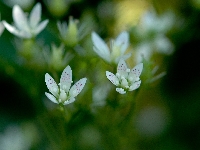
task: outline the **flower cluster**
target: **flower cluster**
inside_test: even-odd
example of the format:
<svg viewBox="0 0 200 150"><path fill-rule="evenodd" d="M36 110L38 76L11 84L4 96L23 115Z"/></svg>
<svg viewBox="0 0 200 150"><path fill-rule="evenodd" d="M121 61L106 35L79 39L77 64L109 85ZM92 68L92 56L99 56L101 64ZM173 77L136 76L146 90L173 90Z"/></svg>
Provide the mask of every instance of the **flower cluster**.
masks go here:
<svg viewBox="0 0 200 150"><path fill-rule="evenodd" d="M129 45L129 34L127 32L123 31L115 40L111 40L110 45L110 50L109 48L105 42L99 37L97 33L93 32L92 33L93 48L94 51L103 59L107 62L109 63L113 63L117 64L121 58L125 59L125 60L131 56L131 54L130 53L125 55L125 53Z"/></svg>
<svg viewBox="0 0 200 150"><path fill-rule="evenodd" d="M71 87L72 79L72 71L70 66L67 66L63 71L60 79L60 83L57 85L53 78L47 73L45 75L45 80L47 87L52 94L45 92L45 94L52 102L63 105L66 105L75 101L75 97L80 93L85 85L87 79L86 78L82 78ZM59 84L59 88L58 86Z"/></svg>
<svg viewBox="0 0 200 150"><path fill-rule="evenodd" d="M45 28L48 22L48 20L42 21L44 22L39 23L41 19L41 4L39 3L37 4L36 4L30 14L29 18L27 18L27 16L23 11L18 5L16 5L13 7L13 11L12 13L14 22L14 26L13 26L9 24L5 21L3 21L3 23L6 29L13 34L21 38L23 38L27 39L35 37L38 34Z"/></svg>
<svg viewBox="0 0 200 150"><path fill-rule="evenodd" d="M117 67L117 71L116 75L108 71L106 71L106 75L109 80L115 85L117 86L116 91L120 93L120 94L124 94L128 91L132 91L136 89L140 86L141 82L141 81L139 77L142 71L143 67L143 63L141 63L137 65L131 70L128 68L127 67L126 62L122 59L120 59L120 60Z"/></svg>

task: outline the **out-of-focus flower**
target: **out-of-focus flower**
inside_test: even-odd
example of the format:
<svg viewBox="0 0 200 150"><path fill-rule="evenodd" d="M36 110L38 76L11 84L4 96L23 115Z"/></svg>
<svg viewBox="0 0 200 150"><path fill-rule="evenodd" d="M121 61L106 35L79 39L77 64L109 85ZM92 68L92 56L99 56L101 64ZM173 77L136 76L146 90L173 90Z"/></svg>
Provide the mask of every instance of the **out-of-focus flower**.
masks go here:
<svg viewBox="0 0 200 150"><path fill-rule="evenodd" d="M110 83L109 85L106 81L106 83L97 84L93 89L92 94L93 102L91 106L95 107L96 106L105 106L106 104L106 99L108 95L108 92L109 94L111 88ZM105 94L102 94L103 93Z"/></svg>
<svg viewBox="0 0 200 150"><path fill-rule="evenodd" d="M151 10L152 11L147 11L143 16L141 19L140 25L140 29L144 34L148 32L167 33L165 32L167 32L173 27L175 22L176 18L174 13L170 11L166 12L159 16L160 15L157 15L155 11Z"/></svg>
<svg viewBox="0 0 200 150"><path fill-rule="evenodd" d="M58 29L61 36L61 38L65 44L66 45L70 47L74 47L78 42L79 38L78 40L78 28L77 26L78 20L75 20L71 17L70 17L68 26L66 22L62 22L64 23L58 22L57 25Z"/></svg>
<svg viewBox="0 0 200 150"><path fill-rule="evenodd" d="M13 34L21 38L32 38L34 37L42 31L46 26L48 22L48 20L43 21L40 23L39 23L41 19L41 4L39 3L37 3L32 10L28 19L27 15L23 12L23 10L17 5L16 4L13 8L13 14L14 26L13 26L9 24L5 21L3 21L3 23L7 30Z"/></svg>
<svg viewBox="0 0 200 150"><path fill-rule="evenodd" d="M60 17L64 16L69 9L69 6L72 4L70 3L74 1L71 0L46 0L44 1L49 11L52 15L56 17Z"/></svg>
<svg viewBox="0 0 200 150"><path fill-rule="evenodd" d="M38 139L38 135L37 131L36 126L30 123L25 123L24 125L20 126L12 124L8 125L4 131L1 131L0 136L0 149L3 150L26 150L31 149L31 148L35 143L36 141L34 140Z"/></svg>
<svg viewBox="0 0 200 150"><path fill-rule="evenodd" d="M132 69L127 68L126 62L122 59L120 59L120 60L117 67L117 71L116 75L108 71L106 71L106 75L109 80L115 85L117 86L116 91L120 93L120 94L124 94L128 91L132 91L136 89L140 86L141 82L140 78L139 77L143 69L143 63L141 63L137 65Z"/></svg>
<svg viewBox="0 0 200 150"><path fill-rule="evenodd" d="M4 3L10 7L13 7L15 5L19 5L23 10L27 10L31 8L33 5L35 1L36 0L3 0Z"/></svg>
<svg viewBox="0 0 200 150"><path fill-rule="evenodd" d="M51 52L49 48L47 48L42 52L44 52L44 56L50 68L53 68L51 69L59 71L63 70L63 69L74 56L69 52L65 53L64 45L62 44L58 47L54 44L52 44L51 48Z"/></svg>
<svg viewBox="0 0 200 150"><path fill-rule="evenodd" d="M114 40L111 40L110 45L110 50L109 48L105 42L101 39L97 33L93 32L92 33L92 40L94 47L93 45L93 50L103 59L107 62L109 63L113 63L117 64L119 62L120 58L123 58L125 60L131 56L131 54L130 53L125 55L125 53L129 45L129 36L128 32L124 31Z"/></svg>
<svg viewBox="0 0 200 150"><path fill-rule="evenodd" d="M134 125L138 134L139 135L143 137L150 138L158 137L162 134L164 133L164 132L167 128L170 123L170 117L168 112L167 109L163 108L160 106L148 106L140 110L136 117L136 120L133 122L135 123Z"/></svg>
<svg viewBox="0 0 200 150"><path fill-rule="evenodd" d="M45 80L47 87L51 93L52 94L45 92L45 95L53 102L58 104L65 105L69 104L75 101L75 97L80 93L85 85L87 78L83 78L81 79L77 82L71 87L72 79L72 71L70 66L67 66L63 71L60 79L60 83L57 85L53 78L47 73L45 75ZM59 85L60 87L57 86Z"/></svg>
<svg viewBox="0 0 200 150"><path fill-rule="evenodd" d="M75 47L82 38L87 34L87 29L86 31L83 23L79 28L78 25L78 20L74 19L71 16L69 19L69 22L67 26L67 22L62 22L64 23L58 22L57 25L58 29L62 40L66 46L71 47Z"/></svg>
<svg viewBox="0 0 200 150"><path fill-rule="evenodd" d="M174 50L174 46L172 42L163 34L157 34L159 35L155 35L155 37L152 37L152 39L142 41L136 46L135 59L137 63L142 61L142 56L146 58L145 59L149 60L153 54L155 52L163 54L168 55L172 54Z"/></svg>
<svg viewBox="0 0 200 150"><path fill-rule="evenodd" d="M145 13L140 22L138 26L136 26L133 30L133 35L137 42L136 41L135 48L136 52L135 54L135 58L138 63L142 60L141 54L142 55L148 60L150 59L154 52L165 54L165 55L169 55L173 53L174 49L174 45L166 35L168 31L170 31L175 25L176 16L171 12L167 12L159 16L153 11L147 11L149 12Z"/></svg>

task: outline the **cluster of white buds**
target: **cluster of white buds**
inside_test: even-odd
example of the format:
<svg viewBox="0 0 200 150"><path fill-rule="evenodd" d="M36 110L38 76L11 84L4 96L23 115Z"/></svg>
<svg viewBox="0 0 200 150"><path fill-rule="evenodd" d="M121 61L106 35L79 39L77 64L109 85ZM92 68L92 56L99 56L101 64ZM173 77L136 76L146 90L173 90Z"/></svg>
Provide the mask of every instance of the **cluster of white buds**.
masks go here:
<svg viewBox="0 0 200 150"><path fill-rule="evenodd" d="M122 59L121 58L118 64L117 71L116 75L108 71L106 71L106 75L109 80L115 85L117 86L116 91L120 93L120 94L124 94L128 91L132 91L136 89L140 86L141 82L141 81L139 77L141 74L143 67L143 63L141 63L137 65L131 70L128 68L127 67L126 62Z"/></svg>

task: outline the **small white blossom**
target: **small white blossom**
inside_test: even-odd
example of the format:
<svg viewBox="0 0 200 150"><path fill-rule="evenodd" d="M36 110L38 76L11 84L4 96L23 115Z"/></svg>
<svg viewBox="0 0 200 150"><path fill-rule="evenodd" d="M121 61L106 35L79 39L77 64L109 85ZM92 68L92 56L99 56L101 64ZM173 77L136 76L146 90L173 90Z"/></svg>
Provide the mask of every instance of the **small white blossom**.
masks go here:
<svg viewBox="0 0 200 150"><path fill-rule="evenodd" d="M66 105L75 101L75 97L80 93L85 85L87 79L86 78L82 78L71 87L72 79L72 71L70 66L67 66L63 71L60 79L60 83L57 85L53 78L47 73L45 75L45 80L48 90L49 88L50 93L45 92L45 94L51 101L55 103L60 104Z"/></svg>
<svg viewBox="0 0 200 150"><path fill-rule="evenodd" d="M39 3L37 3L32 10L30 14L29 19L26 14L27 13L24 13L22 9L17 5L16 4L13 8L13 12L12 13L14 22L14 26L13 26L9 24L5 21L3 21L3 23L7 30L13 34L19 37L24 38L30 38L34 37L42 31L46 26L48 22L48 20L42 21L44 22L39 23L41 20L41 4Z"/></svg>
<svg viewBox="0 0 200 150"><path fill-rule="evenodd" d="M139 77L143 69L143 63L141 63L137 65L132 69L127 68L126 61L125 63L124 59L120 59L120 60L118 64L117 71L116 75L108 71L106 71L106 75L109 80L115 85L117 86L116 91L120 93L120 94L124 94L128 91L132 91L136 89L140 86L141 82L140 78Z"/></svg>
<svg viewBox="0 0 200 150"><path fill-rule="evenodd" d="M92 33L93 48L94 51L103 59L107 62L109 63L113 63L117 64L121 58L125 59L125 60L131 56L131 54L130 53L125 55L125 51L126 51L129 45L129 36L128 32L124 31L114 40L111 40L110 45L110 50L109 48L105 42L101 39L97 33L93 32Z"/></svg>

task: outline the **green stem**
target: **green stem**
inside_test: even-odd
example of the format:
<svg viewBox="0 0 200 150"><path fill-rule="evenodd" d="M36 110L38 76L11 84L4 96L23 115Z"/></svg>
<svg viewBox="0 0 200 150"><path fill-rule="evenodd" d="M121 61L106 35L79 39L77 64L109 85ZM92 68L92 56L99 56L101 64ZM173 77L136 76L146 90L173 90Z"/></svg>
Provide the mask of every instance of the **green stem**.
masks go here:
<svg viewBox="0 0 200 150"><path fill-rule="evenodd" d="M125 126L129 123L131 118L133 115L135 108L134 110L135 106L135 103L138 96L138 94L140 90L141 89L137 89L134 94L135 95L130 97L134 97L134 100L130 100L128 104L127 105L128 108L129 106L128 111L121 121L120 120L119 125L123 127L124 126Z"/></svg>

